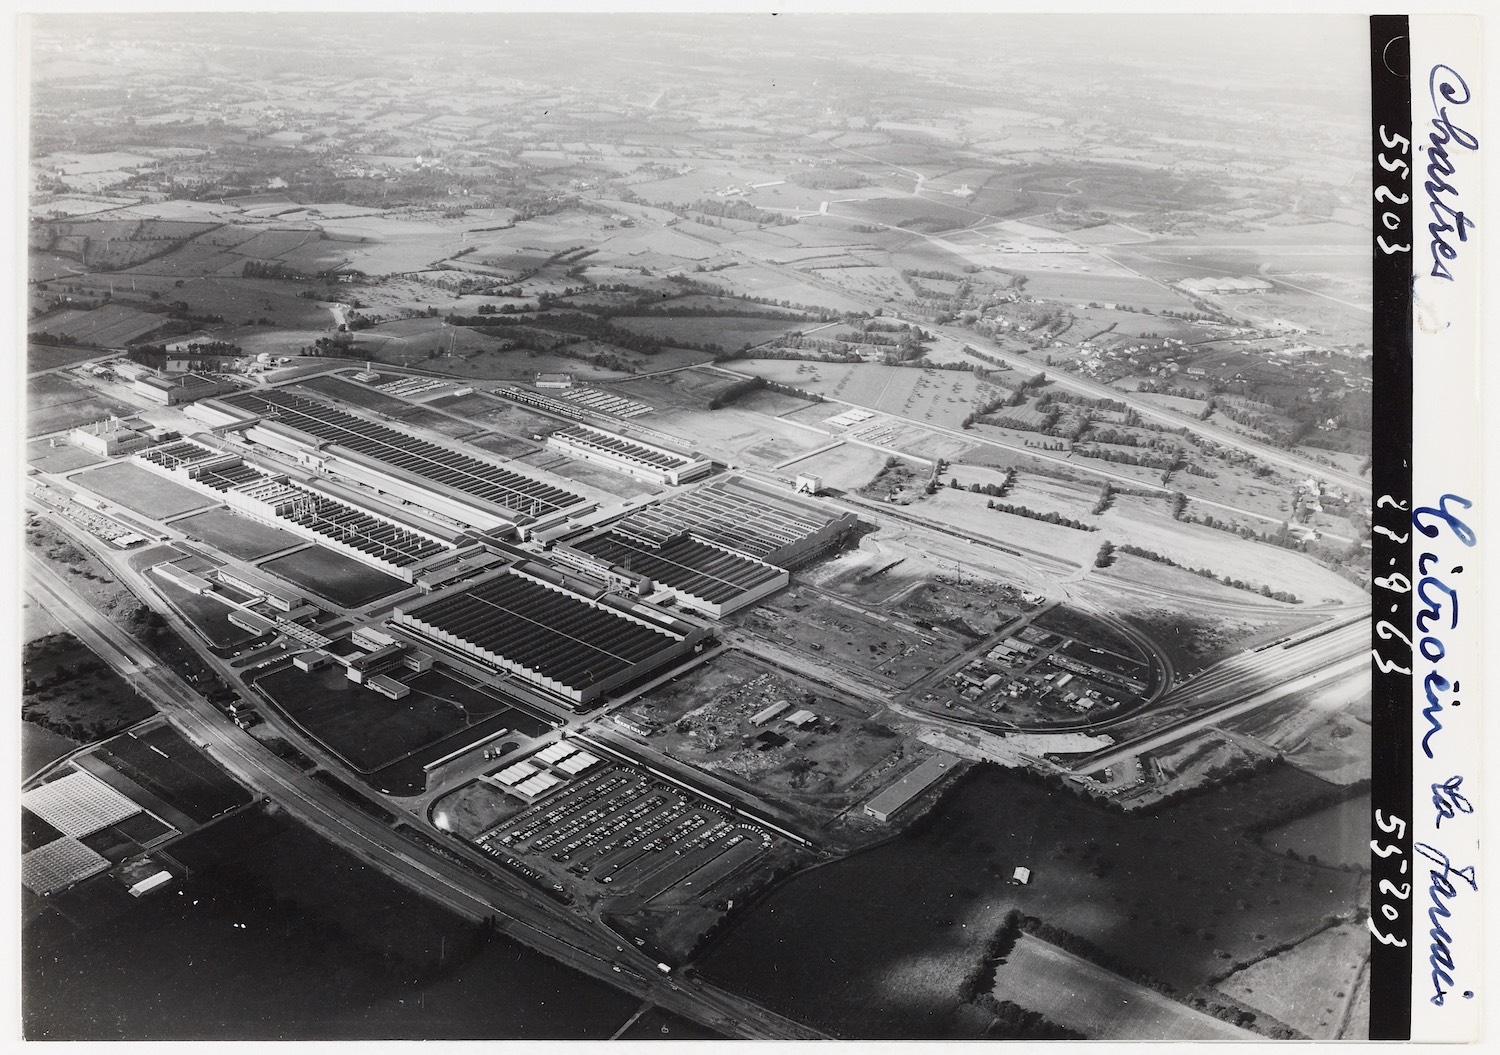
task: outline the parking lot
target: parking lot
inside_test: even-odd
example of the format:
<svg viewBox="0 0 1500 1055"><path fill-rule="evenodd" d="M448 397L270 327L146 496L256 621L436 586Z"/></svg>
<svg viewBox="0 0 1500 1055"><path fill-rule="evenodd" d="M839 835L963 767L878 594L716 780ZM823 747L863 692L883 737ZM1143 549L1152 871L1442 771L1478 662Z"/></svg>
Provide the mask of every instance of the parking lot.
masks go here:
<svg viewBox="0 0 1500 1055"><path fill-rule="evenodd" d="M474 843L510 867L539 874L581 892L628 894L644 904L676 887L690 888L693 899L701 899L773 846L771 833L689 792L622 766L608 765L477 835Z"/></svg>

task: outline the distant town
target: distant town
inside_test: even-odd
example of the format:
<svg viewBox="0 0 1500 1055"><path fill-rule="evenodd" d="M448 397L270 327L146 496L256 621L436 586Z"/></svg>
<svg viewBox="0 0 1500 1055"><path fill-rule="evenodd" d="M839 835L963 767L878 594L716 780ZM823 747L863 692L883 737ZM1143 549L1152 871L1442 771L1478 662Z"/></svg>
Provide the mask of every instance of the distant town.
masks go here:
<svg viewBox="0 0 1500 1055"><path fill-rule="evenodd" d="M908 41L888 19L855 20L836 60L824 49L840 20L523 16L471 32L454 16L43 17L32 21L22 875L28 1039L1331 1039L1367 1036L1371 315L1358 69L1362 20L1328 22L1353 44L1344 64L1291 47L1274 60L1327 99L1316 107L1253 76L1201 95L1267 26L1164 69L1151 46L1069 81L1109 39L1068 20L977 21L1033 43L997 52L946 15ZM621 28L650 23L639 48L619 48Z"/></svg>

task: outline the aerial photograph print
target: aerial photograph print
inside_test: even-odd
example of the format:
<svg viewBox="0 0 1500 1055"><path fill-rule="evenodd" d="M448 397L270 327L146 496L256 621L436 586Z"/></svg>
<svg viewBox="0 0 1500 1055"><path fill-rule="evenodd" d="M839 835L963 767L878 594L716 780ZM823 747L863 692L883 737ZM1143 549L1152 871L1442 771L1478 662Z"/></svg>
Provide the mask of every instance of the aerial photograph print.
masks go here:
<svg viewBox="0 0 1500 1055"><path fill-rule="evenodd" d="M21 669L20 1023L27 1041L516 1040L1368 1040L1370 1007L1372 344L1369 20L1360 15L403 13L37 14L21 22L25 366Z"/></svg>

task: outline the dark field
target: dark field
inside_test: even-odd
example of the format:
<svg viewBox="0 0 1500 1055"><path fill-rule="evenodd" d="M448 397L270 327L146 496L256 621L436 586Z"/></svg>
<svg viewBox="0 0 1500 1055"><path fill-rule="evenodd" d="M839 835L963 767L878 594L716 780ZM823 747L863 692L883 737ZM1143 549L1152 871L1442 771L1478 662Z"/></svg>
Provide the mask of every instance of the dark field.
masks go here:
<svg viewBox="0 0 1500 1055"><path fill-rule="evenodd" d="M772 1007L845 1037L904 1039L970 1036L970 1018L956 1003L956 982L1011 906L1088 940L1111 956L1186 991L1225 966L1310 931L1328 915L1353 909L1362 878L1270 853L1246 834L1246 828L1289 814L1330 786L1282 764L1250 779L1201 795L1155 817L1115 815L1017 772L983 767L956 788L914 833L836 864L801 874L742 917L705 961L706 974ZM1005 880L1021 863L1035 870L1030 887L1012 887Z"/></svg>
<svg viewBox="0 0 1500 1055"><path fill-rule="evenodd" d="M103 498L149 518L159 520L193 509L213 504L213 500L131 463L121 462L82 472L69 481L94 492Z"/></svg>
<svg viewBox="0 0 1500 1055"><path fill-rule="evenodd" d="M482 939L477 928L364 865L285 817L254 810L240 813L174 844L173 853L194 869L194 875L135 902L107 875L69 891L70 901L33 899L23 933L27 979L23 1007L26 1037L33 1040L350 1039L607 1039L632 1015L637 1001L501 938Z"/></svg>
<svg viewBox="0 0 1500 1055"><path fill-rule="evenodd" d="M145 732L119 736L100 747L96 753L98 757L151 793L199 823L203 823L251 800L250 794L200 752L190 745L170 726L157 725Z"/></svg>
<svg viewBox="0 0 1500 1055"><path fill-rule="evenodd" d="M373 411L380 415L393 416L410 409L412 405L407 402L357 383L334 376L322 376L300 381L292 387L308 390L315 394L326 396Z"/></svg>
<svg viewBox="0 0 1500 1055"><path fill-rule="evenodd" d="M255 561L269 554L299 544L302 540L288 532L259 522L225 509L215 509L174 522L173 526L215 549L242 560Z"/></svg>
<svg viewBox="0 0 1500 1055"><path fill-rule="evenodd" d="M280 576L345 608L359 607L407 586L403 581L322 546L315 545L260 565L266 571Z"/></svg>
<svg viewBox="0 0 1500 1055"><path fill-rule="evenodd" d="M505 701L436 671L405 679L412 689L411 695L396 701L347 680L340 666L309 674L289 668L260 679L256 684L294 721L360 773L367 774L387 766L439 740L493 719L530 737L546 729L546 724L510 707Z"/></svg>
<svg viewBox="0 0 1500 1055"><path fill-rule="evenodd" d="M101 357L106 353L97 348L81 348L77 347L34 344L27 344L27 373L58 368Z"/></svg>

